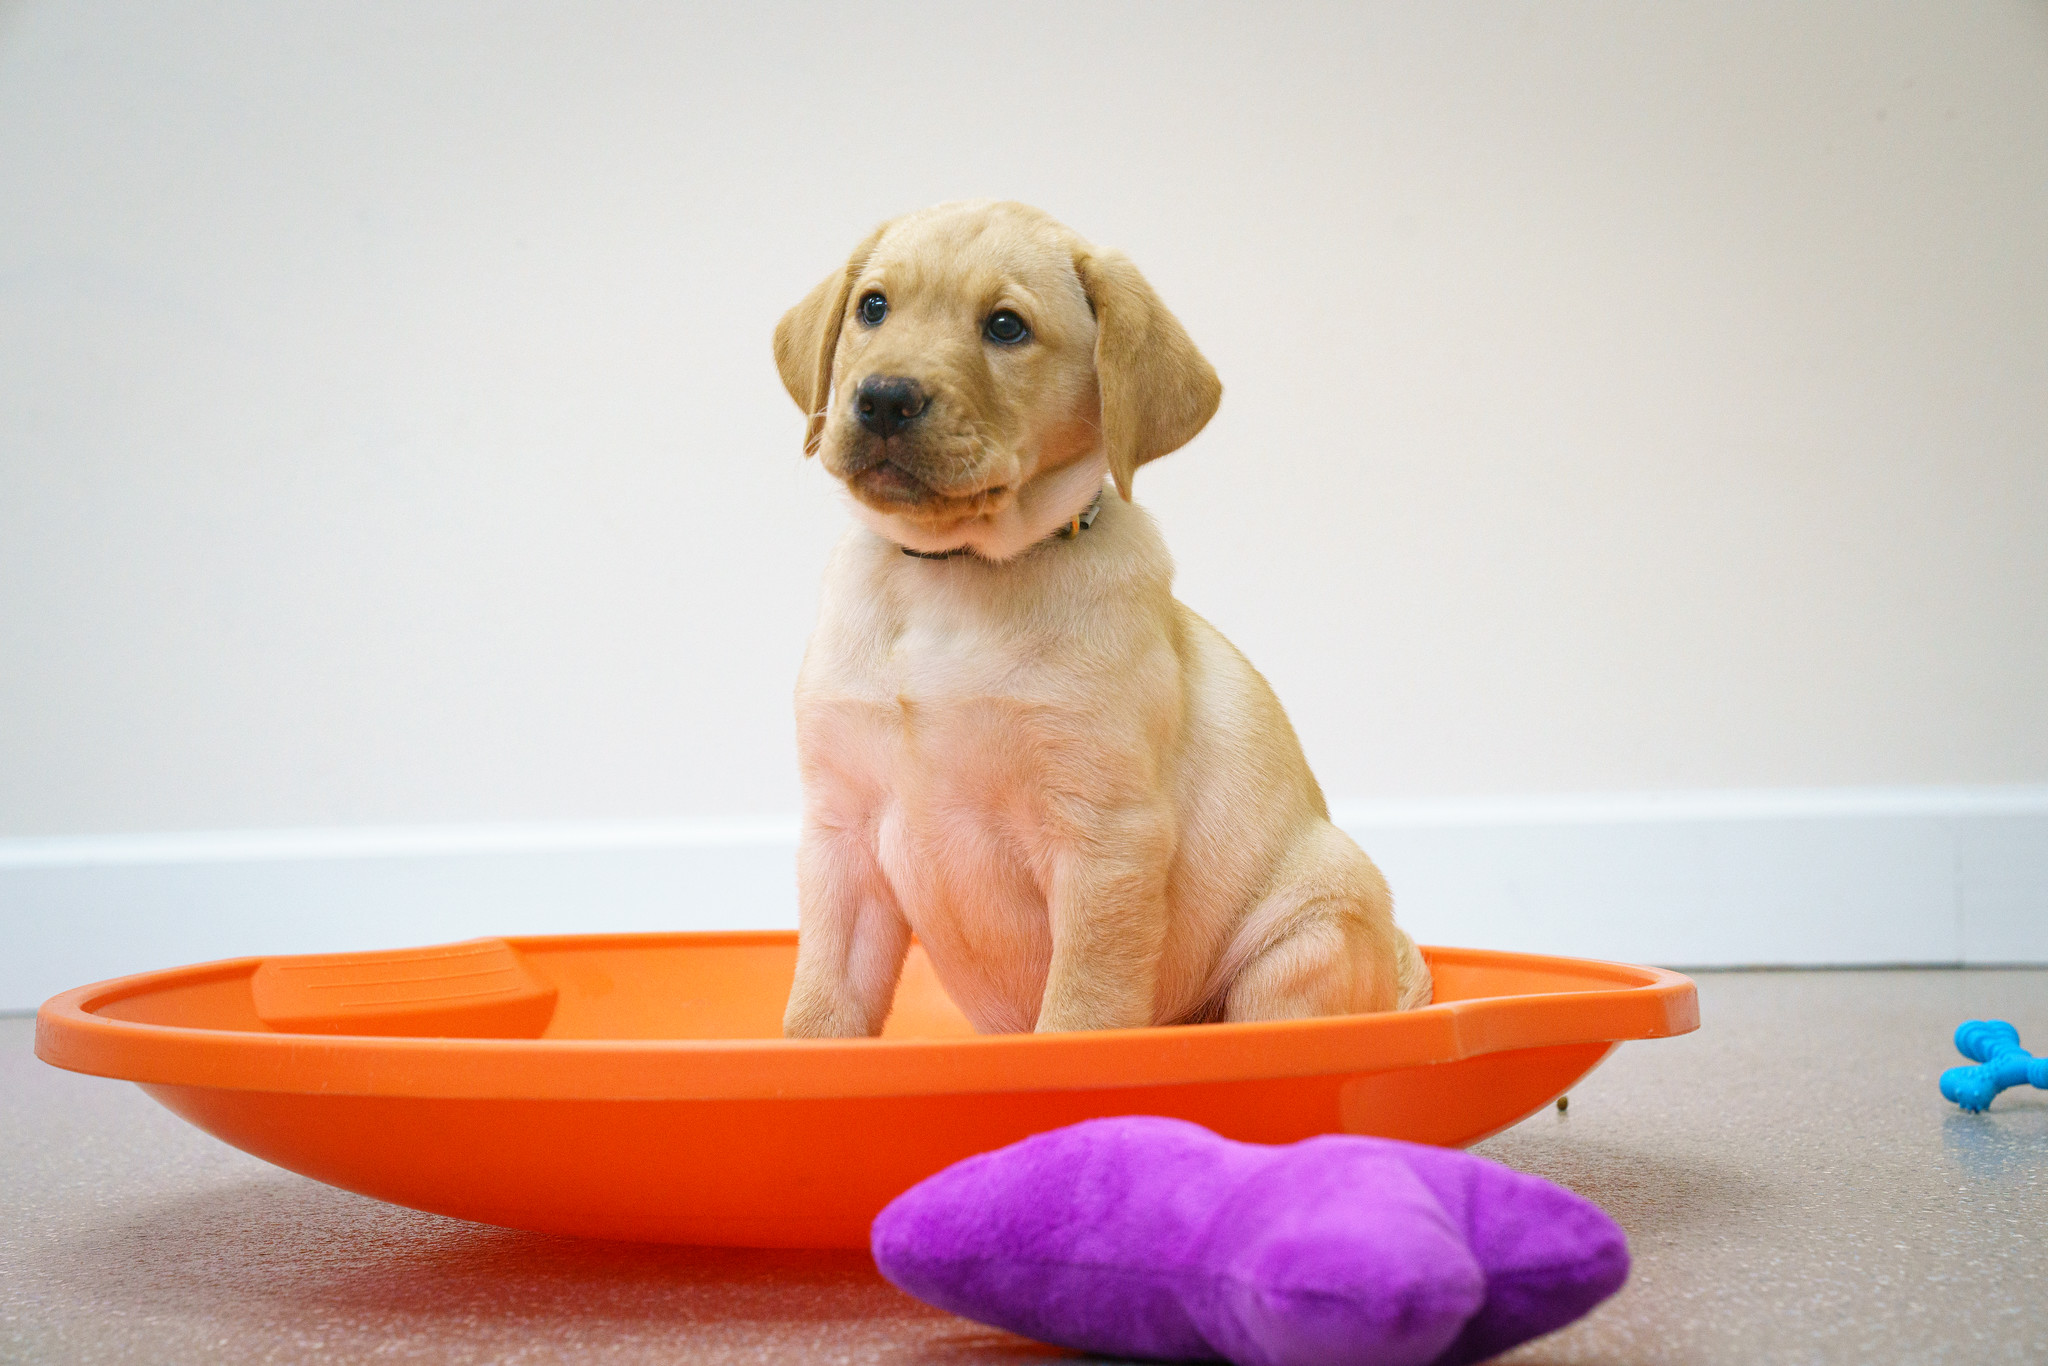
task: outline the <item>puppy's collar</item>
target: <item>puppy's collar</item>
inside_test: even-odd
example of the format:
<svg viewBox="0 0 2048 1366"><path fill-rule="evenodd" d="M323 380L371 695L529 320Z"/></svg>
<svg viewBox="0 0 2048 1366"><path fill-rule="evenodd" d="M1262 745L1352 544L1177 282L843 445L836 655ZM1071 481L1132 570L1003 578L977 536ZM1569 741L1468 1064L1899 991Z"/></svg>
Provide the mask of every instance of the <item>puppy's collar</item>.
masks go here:
<svg viewBox="0 0 2048 1366"><path fill-rule="evenodd" d="M1100 490L1085 508L1068 522L1057 528L1040 543L1058 540L1070 540L1091 527L1099 512L1102 494ZM898 546L904 555L931 560L941 560L974 555L973 549L967 545L941 552L922 552L906 546Z"/></svg>

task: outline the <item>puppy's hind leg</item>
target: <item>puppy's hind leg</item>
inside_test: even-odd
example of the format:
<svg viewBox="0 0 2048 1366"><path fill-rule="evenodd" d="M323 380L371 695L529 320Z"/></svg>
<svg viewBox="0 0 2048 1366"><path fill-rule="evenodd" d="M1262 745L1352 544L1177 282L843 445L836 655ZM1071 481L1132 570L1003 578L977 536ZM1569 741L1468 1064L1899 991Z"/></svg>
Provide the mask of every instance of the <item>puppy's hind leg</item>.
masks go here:
<svg viewBox="0 0 2048 1366"><path fill-rule="evenodd" d="M1222 1018L1228 1021L1291 1019L1411 1008L1429 1002L1431 987L1429 971L1410 939L1392 920L1391 897L1379 872L1349 838L1333 827L1324 827L1290 863L1291 878L1247 920L1246 932L1257 935L1250 953L1224 992Z"/></svg>
<svg viewBox="0 0 2048 1366"><path fill-rule="evenodd" d="M910 940L910 930L874 852L872 829L844 828L806 821L798 853L799 943L795 975L784 1019L784 1036L794 1038L871 1037L880 1033L891 1006Z"/></svg>

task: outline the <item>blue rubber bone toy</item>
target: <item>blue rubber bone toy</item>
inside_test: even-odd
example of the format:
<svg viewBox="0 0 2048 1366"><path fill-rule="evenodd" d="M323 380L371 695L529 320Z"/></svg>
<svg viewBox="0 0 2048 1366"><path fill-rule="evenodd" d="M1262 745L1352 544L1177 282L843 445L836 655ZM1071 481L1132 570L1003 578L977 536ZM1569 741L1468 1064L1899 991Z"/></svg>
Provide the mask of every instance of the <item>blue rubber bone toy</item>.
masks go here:
<svg viewBox="0 0 2048 1366"><path fill-rule="evenodd" d="M1970 1113L1982 1112L2002 1089L2025 1084L2048 1090L2048 1058L2035 1058L2021 1047L2015 1027L2003 1021L1970 1021L1957 1028L1954 1043L1963 1055L1977 1061L1981 1065L1950 1068L1941 1075L1939 1083L1942 1095Z"/></svg>

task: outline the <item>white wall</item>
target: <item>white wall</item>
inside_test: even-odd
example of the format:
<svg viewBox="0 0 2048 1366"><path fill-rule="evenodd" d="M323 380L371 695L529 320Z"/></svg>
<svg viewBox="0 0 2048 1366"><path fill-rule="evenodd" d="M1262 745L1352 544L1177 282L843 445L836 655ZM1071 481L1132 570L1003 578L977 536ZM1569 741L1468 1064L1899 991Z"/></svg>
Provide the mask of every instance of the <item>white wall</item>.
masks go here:
<svg viewBox="0 0 2048 1366"><path fill-rule="evenodd" d="M1138 479L1180 559L1182 591L1274 679L1336 803L1529 793L2042 783L2048 768L2048 6L1727 1L1693 5L345 5L24 3L0 7L0 837L447 822L784 819L797 803L787 699L828 545L844 520L767 359L772 322L876 220L942 198L997 194L1035 202L1138 259L1220 368L1228 394L1209 432Z"/></svg>

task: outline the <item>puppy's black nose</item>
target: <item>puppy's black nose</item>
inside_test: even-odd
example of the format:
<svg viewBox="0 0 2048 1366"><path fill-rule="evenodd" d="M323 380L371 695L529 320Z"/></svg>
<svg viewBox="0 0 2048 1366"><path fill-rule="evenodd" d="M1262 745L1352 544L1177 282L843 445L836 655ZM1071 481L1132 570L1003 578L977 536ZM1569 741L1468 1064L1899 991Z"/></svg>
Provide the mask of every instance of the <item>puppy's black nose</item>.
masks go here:
<svg viewBox="0 0 2048 1366"><path fill-rule="evenodd" d="M865 428L885 438L895 433L919 416L926 408L926 396L918 381L905 377L871 376L861 381L856 390L855 402L858 419Z"/></svg>

